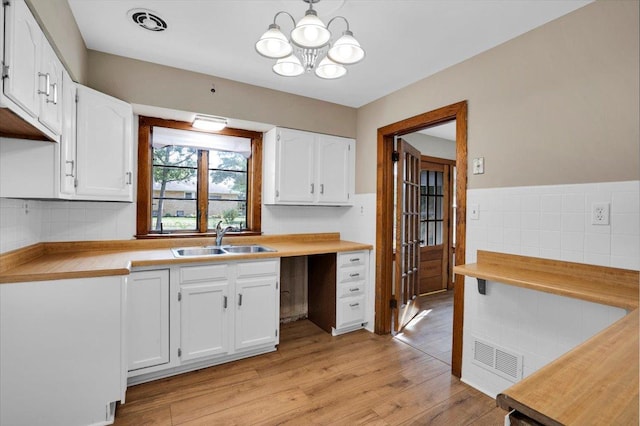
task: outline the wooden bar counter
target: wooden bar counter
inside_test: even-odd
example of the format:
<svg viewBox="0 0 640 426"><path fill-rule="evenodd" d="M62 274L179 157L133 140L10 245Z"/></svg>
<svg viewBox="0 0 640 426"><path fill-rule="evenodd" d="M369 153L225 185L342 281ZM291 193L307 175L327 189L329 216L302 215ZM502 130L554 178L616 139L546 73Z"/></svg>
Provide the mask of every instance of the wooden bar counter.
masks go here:
<svg viewBox="0 0 640 426"><path fill-rule="evenodd" d="M623 308L631 313L575 348L498 395L496 399L498 405L505 410L515 410L543 425L639 425L639 313L638 306L639 272L635 271L482 251L478 251L478 262L474 264L455 266L454 272L477 278Z"/></svg>

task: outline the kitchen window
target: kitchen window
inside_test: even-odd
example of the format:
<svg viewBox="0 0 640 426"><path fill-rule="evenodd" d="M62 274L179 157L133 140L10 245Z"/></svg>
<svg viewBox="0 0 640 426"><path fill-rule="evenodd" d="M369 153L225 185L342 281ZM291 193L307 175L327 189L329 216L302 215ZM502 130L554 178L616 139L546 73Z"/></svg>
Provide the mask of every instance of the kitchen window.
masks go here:
<svg viewBox="0 0 640 426"><path fill-rule="evenodd" d="M199 236L213 234L217 224L222 221L222 227L233 226L236 234L254 234L260 232L260 213L262 133L238 129L227 128L216 132L199 130L192 127L190 123L146 117L140 117L139 124L137 234L138 238L168 236Z"/></svg>

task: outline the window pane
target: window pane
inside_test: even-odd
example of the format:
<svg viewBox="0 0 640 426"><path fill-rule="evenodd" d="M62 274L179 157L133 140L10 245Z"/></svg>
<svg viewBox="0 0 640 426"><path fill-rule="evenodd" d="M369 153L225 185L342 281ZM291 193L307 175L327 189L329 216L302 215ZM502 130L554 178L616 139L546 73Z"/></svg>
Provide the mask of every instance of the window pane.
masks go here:
<svg viewBox="0 0 640 426"><path fill-rule="evenodd" d="M428 222L427 243L428 246L432 246L435 245L435 223L433 222Z"/></svg>
<svg viewBox="0 0 640 426"><path fill-rule="evenodd" d="M436 222L436 229L435 244L437 245L441 245L442 243L442 234L443 222Z"/></svg>
<svg viewBox="0 0 640 426"><path fill-rule="evenodd" d="M421 241L420 246L425 246L427 241L427 222L421 222L420 225L420 239Z"/></svg>
<svg viewBox="0 0 640 426"><path fill-rule="evenodd" d="M247 209L247 205L246 201L220 200L210 200L208 204L208 209L209 213L208 218L208 229L215 229L217 224L222 221L221 227L232 226L241 229L247 229L247 218L246 214Z"/></svg>
<svg viewBox="0 0 640 426"><path fill-rule="evenodd" d="M436 172L436 193L439 195L443 195L443 172Z"/></svg>
<svg viewBox="0 0 640 426"><path fill-rule="evenodd" d="M436 197L436 215L435 219L438 220L443 220L443 198L441 197Z"/></svg>
<svg viewBox="0 0 640 426"><path fill-rule="evenodd" d="M152 218L151 222L153 231L174 231L178 230L193 231L197 229L197 209L195 200L156 199L152 199Z"/></svg>
<svg viewBox="0 0 640 426"><path fill-rule="evenodd" d="M428 210L427 219L432 220L436 219L435 208L436 210L436 197L432 196L428 196Z"/></svg>
<svg viewBox="0 0 640 426"><path fill-rule="evenodd" d="M153 165L165 165L181 167L197 167L197 149L183 146L169 145L170 146L158 147L153 147Z"/></svg>
<svg viewBox="0 0 640 426"><path fill-rule="evenodd" d="M247 165L248 161L246 156L238 152L230 152L210 150L209 161L209 169L231 170L242 171L247 171Z"/></svg>

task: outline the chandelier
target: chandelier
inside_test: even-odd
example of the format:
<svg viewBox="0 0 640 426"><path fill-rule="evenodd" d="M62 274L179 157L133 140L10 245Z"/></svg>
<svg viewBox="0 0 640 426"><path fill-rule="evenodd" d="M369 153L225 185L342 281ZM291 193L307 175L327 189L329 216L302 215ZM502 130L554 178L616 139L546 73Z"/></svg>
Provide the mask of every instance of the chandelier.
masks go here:
<svg viewBox="0 0 640 426"><path fill-rule="evenodd" d="M347 71L345 65L351 65L359 62L366 56L364 51L350 30L348 20L341 16L337 16L328 21L326 26L318 17L312 5L321 0L302 0L310 5L303 18L296 22L291 14L281 10L274 17L273 24L269 25L268 29L255 44L258 53L265 57L277 60L272 69L276 74L289 77L298 76L306 72L314 71L318 77L326 79L336 79L345 75ZM280 26L276 24L276 19L282 14L289 16L293 22L293 28L288 39L280 30ZM346 28L341 37L331 44L332 35L328 28L338 18L345 22Z"/></svg>

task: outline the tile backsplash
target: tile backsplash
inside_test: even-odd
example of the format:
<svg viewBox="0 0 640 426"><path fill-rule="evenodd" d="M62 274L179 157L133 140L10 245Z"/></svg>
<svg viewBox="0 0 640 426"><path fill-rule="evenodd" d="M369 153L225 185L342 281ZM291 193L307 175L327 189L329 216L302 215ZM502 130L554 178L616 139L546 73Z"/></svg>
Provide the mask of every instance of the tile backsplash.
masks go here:
<svg viewBox="0 0 640 426"><path fill-rule="evenodd" d="M479 209L479 220L467 219L467 263L475 262L475 253L479 249L629 269L640 269L640 181L623 182L484 189L468 190L467 195L467 205L477 205ZM608 203L610 207L610 225L592 225L592 208L595 203Z"/></svg>
<svg viewBox="0 0 640 426"><path fill-rule="evenodd" d="M114 239L131 239L135 233L135 221L136 208L134 203L86 202L74 201L54 201L24 200L0 198L0 253L20 248L43 241L107 240Z"/></svg>

